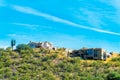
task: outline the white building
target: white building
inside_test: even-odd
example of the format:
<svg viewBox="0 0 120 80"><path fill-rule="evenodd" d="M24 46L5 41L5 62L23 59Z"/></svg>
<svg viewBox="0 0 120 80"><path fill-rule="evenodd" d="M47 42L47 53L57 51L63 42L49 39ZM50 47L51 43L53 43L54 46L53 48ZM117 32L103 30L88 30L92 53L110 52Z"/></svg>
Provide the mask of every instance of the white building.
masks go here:
<svg viewBox="0 0 120 80"><path fill-rule="evenodd" d="M41 47L47 49L53 49L53 45L49 42L46 41L41 43Z"/></svg>
<svg viewBox="0 0 120 80"><path fill-rule="evenodd" d="M27 44L32 48L40 48L41 47L45 49L53 49L53 45L49 42L45 41L46 42L31 42L31 41Z"/></svg>

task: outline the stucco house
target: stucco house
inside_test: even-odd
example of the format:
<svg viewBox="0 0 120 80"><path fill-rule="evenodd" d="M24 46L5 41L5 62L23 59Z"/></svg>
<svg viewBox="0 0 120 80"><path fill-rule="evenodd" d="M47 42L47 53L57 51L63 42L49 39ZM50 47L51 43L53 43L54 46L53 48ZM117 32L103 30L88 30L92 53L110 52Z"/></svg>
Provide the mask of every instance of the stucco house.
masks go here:
<svg viewBox="0 0 120 80"><path fill-rule="evenodd" d="M53 45L49 42L45 41L46 42L41 42L41 46L46 49L53 49Z"/></svg>
<svg viewBox="0 0 120 80"><path fill-rule="evenodd" d="M53 45L49 42L45 41L46 42L31 42L31 41L27 44L32 48L40 48L41 47L45 49L53 49Z"/></svg>
<svg viewBox="0 0 120 80"><path fill-rule="evenodd" d="M106 60L109 56L110 58L110 54L105 51L104 49L100 48L81 48L83 49L73 51L72 56L79 56L83 58L84 59L88 59L101 60Z"/></svg>

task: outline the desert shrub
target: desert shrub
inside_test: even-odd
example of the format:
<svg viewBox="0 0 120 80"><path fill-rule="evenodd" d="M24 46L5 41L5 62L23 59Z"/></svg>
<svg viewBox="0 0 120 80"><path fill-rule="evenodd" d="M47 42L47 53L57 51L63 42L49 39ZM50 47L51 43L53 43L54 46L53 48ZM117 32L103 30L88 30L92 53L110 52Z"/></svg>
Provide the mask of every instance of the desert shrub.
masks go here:
<svg viewBox="0 0 120 80"><path fill-rule="evenodd" d="M120 74L116 72L112 72L107 75L107 80L120 80Z"/></svg>
<svg viewBox="0 0 120 80"><path fill-rule="evenodd" d="M16 49L19 53L21 50L27 50L32 51L32 49L29 45L23 44L18 44L20 45L17 45Z"/></svg>
<svg viewBox="0 0 120 80"><path fill-rule="evenodd" d="M118 58L112 58L112 61L120 61L120 57L116 57Z"/></svg>

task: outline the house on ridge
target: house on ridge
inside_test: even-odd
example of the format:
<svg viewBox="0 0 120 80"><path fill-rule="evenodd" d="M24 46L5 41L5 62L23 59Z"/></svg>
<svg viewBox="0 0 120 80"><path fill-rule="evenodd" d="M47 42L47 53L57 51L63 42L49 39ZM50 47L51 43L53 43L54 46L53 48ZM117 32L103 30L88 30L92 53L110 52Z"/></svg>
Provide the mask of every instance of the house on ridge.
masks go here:
<svg viewBox="0 0 120 80"><path fill-rule="evenodd" d="M88 59L101 60L105 60L109 57L112 56L103 49L101 48L83 48L79 50L74 50L71 56L79 56L84 59Z"/></svg>
<svg viewBox="0 0 120 80"><path fill-rule="evenodd" d="M40 48L41 47L45 49L53 49L54 48L52 44L52 43L46 41L44 42L31 42L31 41L27 44L32 48Z"/></svg>

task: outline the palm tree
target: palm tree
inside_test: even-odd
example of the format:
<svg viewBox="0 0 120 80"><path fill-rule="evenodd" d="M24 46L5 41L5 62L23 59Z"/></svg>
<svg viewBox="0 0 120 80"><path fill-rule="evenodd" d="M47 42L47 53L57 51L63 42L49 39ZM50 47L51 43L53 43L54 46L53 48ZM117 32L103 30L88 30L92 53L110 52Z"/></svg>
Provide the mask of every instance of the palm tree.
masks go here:
<svg viewBox="0 0 120 80"><path fill-rule="evenodd" d="M16 44L16 40L11 40L11 45L13 51L13 48Z"/></svg>

